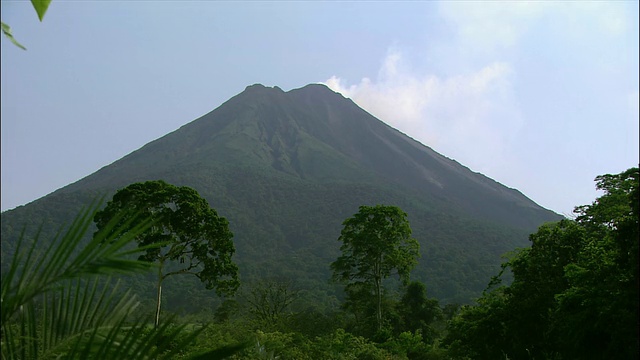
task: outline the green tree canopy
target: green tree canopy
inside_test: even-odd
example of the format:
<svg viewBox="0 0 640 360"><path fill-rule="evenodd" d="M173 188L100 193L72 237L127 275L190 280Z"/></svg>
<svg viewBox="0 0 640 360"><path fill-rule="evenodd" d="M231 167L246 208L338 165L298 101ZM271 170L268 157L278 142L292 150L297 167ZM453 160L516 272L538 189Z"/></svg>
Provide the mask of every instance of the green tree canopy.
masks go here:
<svg viewBox="0 0 640 360"><path fill-rule="evenodd" d="M234 293L239 285L237 274L238 268L231 258L235 251L232 239L233 235L229 229L227 220L219 215L194 189L187 187L177 187L160 180L132 184L118 191L104 209L96 214L94 220L98 228L97 235L103 230L110 220L117 216L124 222L133 220L123 214L130 214L132 210L137 211L140 216L152 219L153 225L146 231L137 236L136 240L140 247L146 248L140 259L158 264L158 286L156 316L158 322L161 300L162 281L169 276L181 274L191 274L197 276L205 285L207 289L214 289L219 294L229 295ZM162 244L162 246L146 247L155 244Z"/></svg>
<svg viewBox="0 0 640 360"><path fill-rule="evenodd" d="M597 189L605 192L590 205L576 207L577 219L542 225L538 231L530 236L532 247L518 251L503 267L513 271L512 285L499 287L485 293L476 306L466 308L451 322L445 344L449 345L452 354L474 358L493 358L505 355L512 359L547 358L580 359L638 358L638 195L639 183L638 168L632 168L619 174L597 176ZM488 333L493 335L489 338L483 337Z"/></svg>
<svg viewBox="0 0 640 360"><path fill-rule="evenodd" d="M375 205L377 206L361 206L358 213L344 221L340 238L342 255L331 265L334 281L345 283L347 292L352 288L359 289L372 289L376 300L376 319L378 330L382 328L382 280L390 276L395 271L404 283L408 283L410 272L416 264L419 253L419 243L411 237L411 230L406 214L399 208L395 206Z"/></svg>
<svg viewBox="0 0 640 360"><path fill-rule="evenodd" d="M555 312L556 322L555 332L562 340L562 352L576 358L589 359L612 358L638 358L638 307L638 272L639 216L638 212L639 172L638 168L632 168L619 174L609 174L596 177L597 189L604 191L603 195L595 200L591 205L576 207L577 216L576 221L587 231L587 235L575 261L565 267L565 275L569 288L557 296L558 306Z"/></svg>

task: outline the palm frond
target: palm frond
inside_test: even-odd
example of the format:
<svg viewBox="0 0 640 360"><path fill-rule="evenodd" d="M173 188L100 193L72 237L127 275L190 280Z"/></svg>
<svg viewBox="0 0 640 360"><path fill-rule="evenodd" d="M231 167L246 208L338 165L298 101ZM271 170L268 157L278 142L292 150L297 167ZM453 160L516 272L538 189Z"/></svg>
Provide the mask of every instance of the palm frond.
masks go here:
<svg viewBox="0 0 640 360"><path fill-rule="evenodd" d="M135 236L150 226L150 221L145 221L116 239L100 235L96 236L85 245L80 252L77 251L91 223L99 202L95 202L76 218L63 236L57 235L55 239L49 243L44 252L36 250L42 245L38 232L35 239L27 250L23 251L24 237L19 239L16 253L11 262L9 271L2 274L2 292L1 319L3 324L17 312L18 308L38 295L50 291L53 285L65 279L81 278L91 274L102 275L110 275L116 273L130 274L149 269L152 265L147 262L128 259L125 255L130 252L126 247ZM116 224L116 218L112 224Z"/></svg>
<svg viewBox="0 0 640 360"><path fill-rule="evenodd" d="M27 245L23 231L8 269L2 273L1 294L1 351L3 359L39 359L43 358L98 359L114 359L159 358L167 352L156 346L163 341L183 339L178 345L183 347L197 335L197 331L187 336L180 336L183 328L168 328L168 321L156 330L149 327L150 317L134 316L139 303L130 291L122 292L109 277L115 274L132 274L147 270L154 265L148 262L131 259L131 255L145 250L129 246L135 237L152 225L149 220L119 224L121 217L114 218L105 231L98 233L84 245L85 238L100 202L95 202L81 212L64 232L60 231L48 244L41 240L39 230L31 244Z"/></svg>

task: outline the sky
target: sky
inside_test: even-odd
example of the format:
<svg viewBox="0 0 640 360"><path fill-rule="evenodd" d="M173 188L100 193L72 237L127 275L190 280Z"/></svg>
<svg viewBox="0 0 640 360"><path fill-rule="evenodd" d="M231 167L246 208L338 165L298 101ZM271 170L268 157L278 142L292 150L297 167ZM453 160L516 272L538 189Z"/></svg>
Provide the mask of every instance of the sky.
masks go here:
<svg viewBox="0 0 640 360"><path fill-rule="evenodd" d="M570 217L575 206L591 203L599 194L593 181L596 175L621 172L639 164L639 54L638 1L579 2L383 1L316 2L302 1L53 1L41 23L28 1L0 1L2 21L10 25L16 39L28 49L24 51L1 38L1 211L29 203L90 174L212 110L253 83L289 90L320 82L347 97L384 122L450 158L509 187L517 189L541 206Z"/></svg>

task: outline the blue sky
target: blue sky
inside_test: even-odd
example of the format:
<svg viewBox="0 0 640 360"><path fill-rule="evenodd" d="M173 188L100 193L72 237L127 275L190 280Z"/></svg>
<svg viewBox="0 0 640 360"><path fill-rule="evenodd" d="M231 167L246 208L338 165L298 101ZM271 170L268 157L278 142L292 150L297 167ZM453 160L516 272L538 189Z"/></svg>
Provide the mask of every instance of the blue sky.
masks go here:
<svg viewBox="0 0 640 360"><path fill-rule="evenodd" d="M11 25L15 36L28 50L24 52L3 38L1 42L1 211L30 202L86 176L208 112L255 82L290 90L311 83L323 83L349 97L370 113L442 154L523 193L544 207L569 216L574 206L590 203L598 196L592 179L599 174L620 172L639 164L638 2L482 2L478 1L358 2L53 1L42 23L28 1L1 1L2 21Z"/></svg>

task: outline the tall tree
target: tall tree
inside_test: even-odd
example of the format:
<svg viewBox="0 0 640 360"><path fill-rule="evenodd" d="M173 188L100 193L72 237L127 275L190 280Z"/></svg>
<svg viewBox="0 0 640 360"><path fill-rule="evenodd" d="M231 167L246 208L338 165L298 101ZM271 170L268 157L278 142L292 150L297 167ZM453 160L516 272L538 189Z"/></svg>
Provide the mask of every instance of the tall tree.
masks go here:
<svg viewBox="0 0 640 360"><path fill-rule="evenodd" d="M553 313L557 306L556 295L566 290L568 286L564 273L565 266L575 261L584 241L585 231L574 221L566 219L556 223L543 224L529 239L532 243L531 247L517 251L503 266L503 270L511 269L513 280L509 286L492 287L500 282L499 276L494 279L475 306L463 308L460 314L449 324L448 333L443 343L449 346L452 355L457 356L463 355L472 358L505 358L518 359L541 358L554 358L558 352L557 336L549 333L554 322Z"/></svg>
<svg viewBox="0 0 640 360"><path fill-rule="evenodd" d="M578 215L576 221L587 230L587 237L576 261L565 268L565 275L570 288L557 296L559 304L556 312L557 324L555 331L563 340L563 350L567 358L599 359L604 358L638 358L639 354L638 272L639 216L638 212L639 174L639 168L632 168L619 174L607 174L596 177L597 189L605 193L591 204L575 208Z"/></svg>
<svg viewBox="0 0 640 360"><path fill-rule="evenodd" d="M530 235L531 248L522 250L507 263L514 276L513 282L505 291L508 301L508 319L504 322L508 329L509 344L510 348L503 349L513 359L530 357L539 358L550 357L558 352L557 343L558 336L551 334L550 330L554 323L553 312L557 305L556 295L566 290L569 286L565 276L565 267L575 262L583 246L586 233L582 227L573 220L563 220L559 222L542 225L535 234Z"/></svg>
<svg viewBox="0 0 640 360"><path fill-rule="evenodd" d="M395 206L375 205L377 206L360 206L359 212L344 221L340 238L342 255L331 265L334 281L345 283L347 292L353 288L368 288L373 290L373 295L376 300L376 323L379 331L382 327L382 281L395 271L404 283L408 283L410 272L416 264L419 256L419 243L411 237L411 230L406 214L399 208Z"/></svg>
<svg viewBox="0 0 640 360"><path fill-rule="evenodd" d="M219 215L194 189L187 187L177 187L160 180L132 184L118 191L104 209L96 214L94 220L97 226L99 234L113 217L120 216L122 222L132 221L132 225L136 224L127 214L131 214L131 210L137 211L140 216L152 219L153 225L135 238L139 246L145 248L145 252L138 259L158 263L157 300L155 323L157 327L160 312L163 280L170 276L181 274L189 274L197 276L207 289L215 289L216 293L228 295L232 294L238 289L237 266L231 258L235 250L227 220ZM162 246L146 247L158 244Z"/></svg>
<svg viewBox="0 0 640 360"><path fill-rule="evenodd" d="M485 293L478 301L478 306L465 308L450 324L447 337L443 343L449 346L452 354L478 358L494 358L503 354L513 359L546 358L581 359L638 358L638 253L639 233L638 210L639 172L637 167L618 174L597 176L596 180L598 189L605 193L591 204L576 208L577 218L544 225L530 237L532 244L531 248L521 250L502 267L512 269L513 279L511 285L501 287ZM487 333L493 334L491 338L482 338Z"/></svg>

